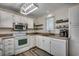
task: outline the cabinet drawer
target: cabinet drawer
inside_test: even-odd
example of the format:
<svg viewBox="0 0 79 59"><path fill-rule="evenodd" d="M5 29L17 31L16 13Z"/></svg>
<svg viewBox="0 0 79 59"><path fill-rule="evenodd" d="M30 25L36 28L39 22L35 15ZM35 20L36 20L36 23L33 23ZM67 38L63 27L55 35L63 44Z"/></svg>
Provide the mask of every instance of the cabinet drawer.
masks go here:
<svg viewBox="0 0 79 59"><path fill-rule="evenodd" d="M14 42L8 42L3 44L6 46L9 45L14 45Z"/></svg>
<svg viewBox="0 0 79 59"><path fill-rule="evenodd" d="M14 48L8 48L4 50L6 51L4 52L9 51L14 51Z"/></svg>
<svg viewBox="0 0 79 59"><path fill-rule="evenodd" d="M10 48L14 48L14 45L9 45L5 46L5 49Z"/></svg>
<svg viewBox="0 0 79 59"><path fill-rule="evenodd" d="M14 55L14 51L7 51L6 53L5 51L5 56L7 56Z"/></svg>
<svg viewBox="0 0 79 59"><path fill-rule="evenodd" d="M14 42L14 38L9 38L11 39L5 39L4 41L5 43L10 42Z"/></svg>

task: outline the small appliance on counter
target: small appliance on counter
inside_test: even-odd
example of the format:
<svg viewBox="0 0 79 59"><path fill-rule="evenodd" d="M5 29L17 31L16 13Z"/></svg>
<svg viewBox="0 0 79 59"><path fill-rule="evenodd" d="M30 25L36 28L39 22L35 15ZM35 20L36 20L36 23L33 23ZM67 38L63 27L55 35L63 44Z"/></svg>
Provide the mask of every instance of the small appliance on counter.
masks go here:
<svg viewBox="0 0 79 59"><path fill-rule="evenodd" d="M60 29L60 36L63 37L68 37L68 29Z"/></svg>

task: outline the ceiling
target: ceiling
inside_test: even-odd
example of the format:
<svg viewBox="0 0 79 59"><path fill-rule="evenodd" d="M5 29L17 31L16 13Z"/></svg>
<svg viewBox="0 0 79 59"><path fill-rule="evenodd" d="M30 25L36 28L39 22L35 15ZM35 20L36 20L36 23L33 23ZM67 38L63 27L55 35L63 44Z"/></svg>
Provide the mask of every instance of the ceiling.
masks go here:
<svg viewBox="0 0 79 59"><path fill-rule="evenodd" d="M38 17L46 15L48 13L54 12L56 10L60 8L66 7L70 7L78 4L75 3L38 3L39 9L37 9L37 10L33 12L26 16L33 17ZM21 7L23 3L0 3L0 7L3 8L9 9L17 12L20 13L20 7ZM27 2L27 4L28 4L28 3Z"/></svg>

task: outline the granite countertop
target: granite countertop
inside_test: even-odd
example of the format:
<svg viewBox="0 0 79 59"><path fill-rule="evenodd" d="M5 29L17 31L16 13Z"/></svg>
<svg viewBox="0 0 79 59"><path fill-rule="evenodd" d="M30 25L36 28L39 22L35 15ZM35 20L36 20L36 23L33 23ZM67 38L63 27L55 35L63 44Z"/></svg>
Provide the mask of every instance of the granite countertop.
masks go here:
<svg viewBox="0 0 79 59"><path fill-rule="evenodd" d="M12 36L14 34L0 34L0 37L8 36Z"/></svg>
<svg viewBox="0 0 79 59"><path fill-rule="evenodd" d="M13 38L13 34L9 33L5 34L0 34L0 38L5 39L9 38Z"/></svg>
<svg viewBox="0 0 79 59"><path fill-rule="evenodd" d="M32 32L30 33L26 33L26 35L37 35L49 37L59 39L68 40L70 38L65 37L61 37L57 34L53 33L40 33L36 32ZM0 34L0 38L6 39L7 38L13 38L13 34L12 33L9 33L5 34Z"/></svg>
<svg viewBox="0 0 79 59"><path fill-rule="evenodd" d="M44 36L52 38L60 39L64 40L68 40L70 38L65 37L61 37L57 34L51 33L37 33L33 32L31 33L27 33L27 35L37 35Z"/></svg>

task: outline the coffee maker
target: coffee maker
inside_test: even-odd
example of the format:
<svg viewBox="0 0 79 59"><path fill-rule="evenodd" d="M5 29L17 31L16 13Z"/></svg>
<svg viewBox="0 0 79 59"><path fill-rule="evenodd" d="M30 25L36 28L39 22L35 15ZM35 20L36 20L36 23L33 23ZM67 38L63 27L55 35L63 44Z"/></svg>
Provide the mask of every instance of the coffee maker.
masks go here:
<svg viewBox="0 0 79 59"><path fill-rule="evenodd" d="M68 29L60 29L60 37L68 37Z"/></svg>

